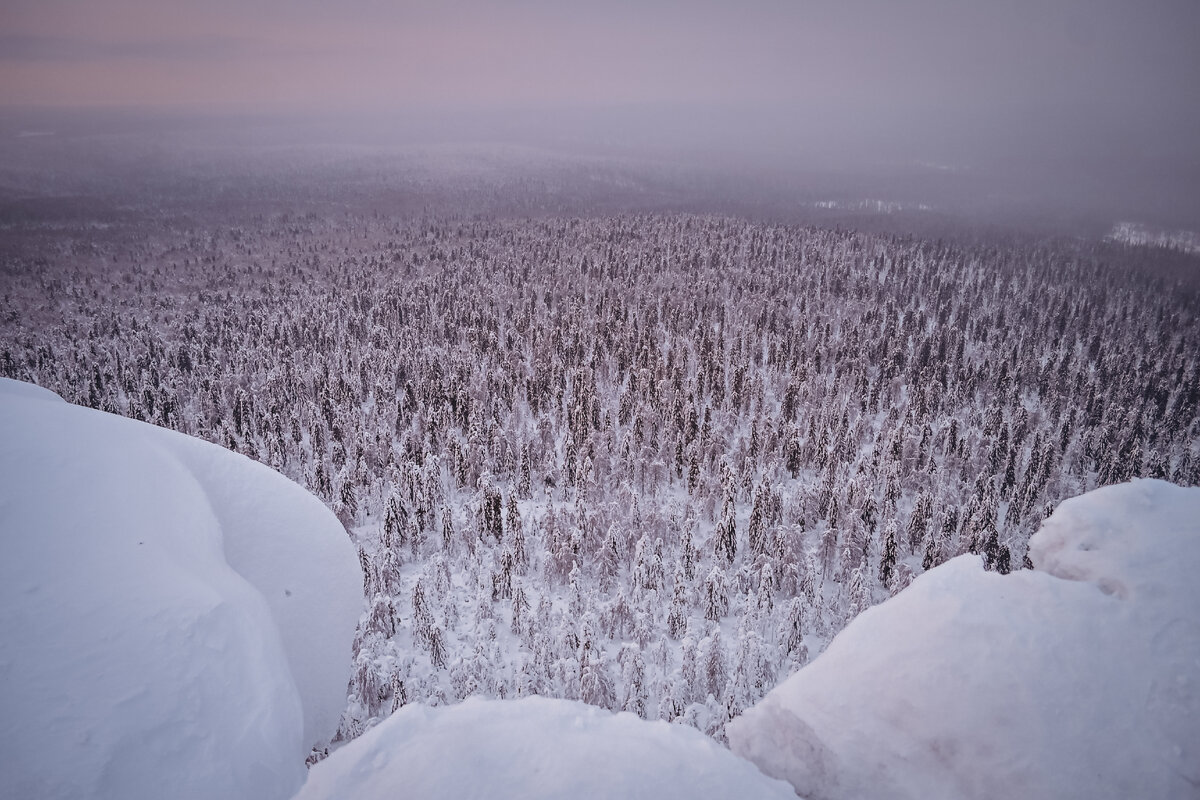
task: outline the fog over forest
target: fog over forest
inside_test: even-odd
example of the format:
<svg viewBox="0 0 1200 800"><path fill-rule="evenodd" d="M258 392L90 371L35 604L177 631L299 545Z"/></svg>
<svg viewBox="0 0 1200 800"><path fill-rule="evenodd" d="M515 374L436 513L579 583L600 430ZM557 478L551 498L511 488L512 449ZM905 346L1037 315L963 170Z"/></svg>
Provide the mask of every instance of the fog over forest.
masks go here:
<svg viewBox="0 0 1200 800"><path fill-rule="evenodd" d="M1182 148L1153 152L1070 131L1056 132L1049 147L992 130L925 148L872 139L880 130L812 143L779 110L631 107L605 109L313 114L214 113L187 109L21 109L0 112L0 198L21 207L96 200L95 214L140 202L164 207L211 199L212 184L220 180L229 192L264 197L264 185L333 181L324 191L328 202L387 203L397 192L376 195L380 182L421 179L420 193L436 192L434 185L476 181L524 195L545 211L588 213L606 208L701 210L800 221L839 221L827 211L878 212L882 203L887 211L923 212L895 228L964 224L1050 234L1100 236L1124 220L1172 231L1200 229L1200 160Z"/></svg>
<svg viewBox="0 0 1200 800"><path fill-rule="evenodd" d="M970 6L945 0L821 2L682 3L671 0L603 5L522 0L499 7L473 0L437 4L353 2L332 8L316 2L161 4L140 0L10 3L0 13L0 136L8 197L71 192L66 174L116 168L108 184L166 167L182 181L177 193L184 199L188 180L257 162L290 147L288 167L387 169L387 162L364 165L368 152L391 154L416 146L535 148L507 167L535 167L557 159L620 159L626 171L678 191L717 210L743 194L787 214L798 200L879 201L933 206L938 212L1047 229L1096 230L1124 220L1176 230L1200 229L1200 47L1200 8L1187 0L1012 2ZM71 140L59 149L29 133Z"/></svg>

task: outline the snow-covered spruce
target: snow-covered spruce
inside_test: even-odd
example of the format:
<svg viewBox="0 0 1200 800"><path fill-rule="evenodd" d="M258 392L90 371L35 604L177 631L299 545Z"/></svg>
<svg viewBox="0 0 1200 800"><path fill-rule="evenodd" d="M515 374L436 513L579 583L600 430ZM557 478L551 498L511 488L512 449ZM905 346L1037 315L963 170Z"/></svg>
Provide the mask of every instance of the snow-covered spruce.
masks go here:
<svg viewBox="0 0 1200 800"><path fill-rule="evenodd" d="M337 520L315 497L261 464L191 437L64 402L46 390L0 378L0 715L0 796L41 798L287 798L301 786L310 747L333 735L344 701L353 632L360 606L361 578L352 548Z"/></svg>
<svg viewBox="0 0 1200 800"><path fill-rule="evenodd" d="M817 800L837 798L1196 798L1200 773L1200 490L1146 480L1100 489L1061 504L1029 542L1034 568L1005 576L984 571L977 556L958 557L920 577L896 597L860 615L815 660L726 727L732 748L770 774L790 781L800 795Z"/></svg>
<svg viewBox="0 0 1200 800"><path fill-rule="evenodd" d="M406 702L444 703L475 695L507 697L536 692L682 721L721 738L724 723L816 653L858 612L900 590L914 575L968 551L1002 574L1024 564L1028 538L1058 501L1139 475L1200 483L1200 296L1153 280L1135 249L1062 240L1033 242L993 237L967 244L678 214L521 219L411 218L341 210L332 215L271 214L230 227L193 220L74 232L70 249L47 250L38 237L4 275L11 314L0 316L0 374L38 382L73 401L151 421L245 453L307 486L344 520L359 544L368 580L342 737L352 738Z"/></svg>
<svg viewBox="0 0 1200 800"><path fill-rule="evenodd" d="M644 721L629 713L614 714L579 702L532 697L519 700L499 701L474 698L444 709L410 704L314 767L296 800L388 800L401 796L415 800L440 800L444 798L487 798L491 800L600 800L604 798L659 800L725 800L729 798L790 800L794 795L789 784L768 778L748 763L686 726Z"/></svg>

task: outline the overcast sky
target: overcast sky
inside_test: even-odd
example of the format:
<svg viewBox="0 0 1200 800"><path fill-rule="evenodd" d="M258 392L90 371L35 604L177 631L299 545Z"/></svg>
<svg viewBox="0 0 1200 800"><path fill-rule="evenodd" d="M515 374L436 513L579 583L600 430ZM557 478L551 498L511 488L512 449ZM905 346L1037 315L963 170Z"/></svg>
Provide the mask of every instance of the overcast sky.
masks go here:
<svg viewBox="0 0 1200 800"><path fill-rule="evenodd" d="M1200 164L1200 1L1184 0L750 0L735 2L656 0L554 0L395 2L380 0L5 0L0 7L0 106L93 105L306 112L528 112L630 115L657 133L786 148L788 142L877 148L924 141L928 156L952 158L975 142L997 151L1105 158L1167 156Z"/></svg>

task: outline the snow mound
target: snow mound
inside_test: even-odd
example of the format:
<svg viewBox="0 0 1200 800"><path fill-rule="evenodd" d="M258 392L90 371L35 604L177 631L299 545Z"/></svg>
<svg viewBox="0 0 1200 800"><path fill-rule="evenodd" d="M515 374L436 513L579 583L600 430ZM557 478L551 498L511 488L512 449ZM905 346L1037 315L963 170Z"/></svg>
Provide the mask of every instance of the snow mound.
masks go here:
<svg viewBox="0 0 1200 800"><path fill-rule="evenodd" d="M1158 480L1106 487L1063 503L1030 541L1035 568L1004 576L984 571L978 558L964 555L921 576L896 597L863 613L815 660L726 727L732 749L810 798L879 798L1196 798L1200 789L1200 488L1180 488Z"/></svg>
<svg viewBox="0 0 1200 800"><path fill-rule="evenodd" d="M662 722L648 722L628 713L614 713L573 701L529 697L517 700L486 700L474 698L450 707L405 706L371 730L312 768L306 785L294 800L383 800L402 796L414 800L449 798L503 800L618 798L630 799L795 798L788 784L765 777L751 763L741 760L694 729Z"/></svg>
<svg viewBox="0 0 1200 800"><path fill-rule="evenodd" d="M332 734L345 699L353 635L361 603L361 576L353 548L336 518L306 491L266 467L191 437L67 403L38 387L0 379L0 710L0 795L12 797L68 797L285 798L301 786L308 748Z"/></svg>

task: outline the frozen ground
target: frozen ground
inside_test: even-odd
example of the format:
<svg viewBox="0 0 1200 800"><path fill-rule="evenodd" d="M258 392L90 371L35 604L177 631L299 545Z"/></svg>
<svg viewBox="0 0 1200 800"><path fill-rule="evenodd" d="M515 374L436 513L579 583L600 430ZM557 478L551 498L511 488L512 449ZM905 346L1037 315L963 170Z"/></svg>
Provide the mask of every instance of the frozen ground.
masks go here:
<svg viewBox="0 0 1200 800"><path fill-rule="evenodd" d="M345 697L353 633L361 602L361 576L354 552L338 520L305 490L260 464L205 442L131 420L64 403L54 393L0 378L0 710L0 795L7 797L62 797L287 798L302 784L309 747L333 734Z"/></svg>
<svg viewBox="0 0 1200 800"><path fill-rule="evenodd" d="M962 556L922 576L895 598L862 614L834 640L824 654L727 727L731 748L811 798L873 797L878 798L1195 798L1200 792L1200 574L1200 488L1181 488L1159 481L1143 480L1101 489L1062 503L1031 541L1030 554L1036 568L1003 576L983 570L978 557Z"/></svg>

